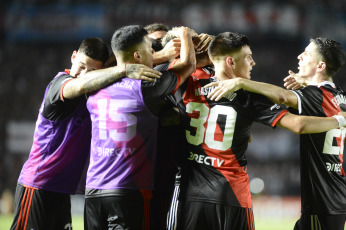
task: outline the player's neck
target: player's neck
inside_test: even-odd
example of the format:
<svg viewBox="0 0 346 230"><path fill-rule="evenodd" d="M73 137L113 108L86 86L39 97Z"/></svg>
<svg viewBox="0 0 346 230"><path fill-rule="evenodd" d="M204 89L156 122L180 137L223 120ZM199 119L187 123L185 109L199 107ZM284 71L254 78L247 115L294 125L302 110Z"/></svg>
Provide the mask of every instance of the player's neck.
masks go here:
<svg viewBox="0 0 346 230"><path fill-rule="evenodd" d="M318 74L314 75L311 79L311 80L309 84L312 85L318 85L318 84L326 81L333 82L332 76L331 78L330 76L323 74Z"/></svg>
<svg viewBox="0 0 346 230"><path fill-rule="evenodd" d="M233 72L227 69L223 68L215 68L215 75L220 81L225 80L236 78L236 77Z"/></svg>

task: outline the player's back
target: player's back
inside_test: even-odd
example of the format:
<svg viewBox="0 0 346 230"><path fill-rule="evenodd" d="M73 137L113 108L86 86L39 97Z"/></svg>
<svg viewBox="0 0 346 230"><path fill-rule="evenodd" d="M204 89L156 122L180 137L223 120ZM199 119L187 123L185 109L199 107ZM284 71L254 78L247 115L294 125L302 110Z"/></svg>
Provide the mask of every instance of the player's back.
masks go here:
<svg viewBox="0 0 346 230"><path fill-rule="evenodd" d="M97 92L89 97L87 105L91 115L92 123L91 159L88 171L87 184L87 188L110 189L153 189L153 167L155 159L156 147L157 118L146 108L141 90L141 81L125 78L120 81L108 87Z"/></svg>

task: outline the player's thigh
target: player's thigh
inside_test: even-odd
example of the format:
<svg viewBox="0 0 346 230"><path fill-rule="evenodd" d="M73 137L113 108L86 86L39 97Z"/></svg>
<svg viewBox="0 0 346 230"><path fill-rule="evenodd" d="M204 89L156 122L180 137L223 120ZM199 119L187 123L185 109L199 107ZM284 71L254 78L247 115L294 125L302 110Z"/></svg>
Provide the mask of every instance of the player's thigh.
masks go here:
<svg viewBox="0 0 346 230"><path fill-rule="evenodd" d="M134 230L141 229L143 224L144 212L144 200L140 193L134 193L134 194L123 196L114 196L91 198L86 198L85 209L85 229L90 230L101 230L105 229L110 230L112 229L117 230L123 229Z"/></svg>
<svg viewBox="0 0 346 230"><path fill-rule="evenodd" d="M18 185L16 195L16 201L15 214L14 221L11 228L16 229L52 229L50 230L72 229L72 220L70 211L71 209L70 196L66 194L55 193L47 191L24 187L22 185Z"/></svg>
<svg viewBox="0 0 346 230"><path fill-rule="evenodd" d="M178 229L197 229L220 230L225 229L250 230L254 230L254 222L252 209L232 206L228 205L216 204L200 202L182 202L179 207L180 213L178 217Z"/></svg>
<svg viewBox="0 0 346 230"><path fill-rule="evenodd" d="M331 229L336 230L344 230L345 223L346 219L346 215L327 215L307 214L302 214L300 218L296 223L294 229L295 230L303 230L307 229L316 230L327 230Z"/></svg>

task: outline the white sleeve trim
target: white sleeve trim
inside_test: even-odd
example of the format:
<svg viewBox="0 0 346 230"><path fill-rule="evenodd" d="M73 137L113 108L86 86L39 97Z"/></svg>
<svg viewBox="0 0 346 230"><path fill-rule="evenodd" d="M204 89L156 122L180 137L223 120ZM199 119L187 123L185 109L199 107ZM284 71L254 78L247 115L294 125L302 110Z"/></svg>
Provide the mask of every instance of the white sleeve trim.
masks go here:
<svg viewBox="0 0 346 230"><path fill-rule="evenodd" d="M301 99L298 93L292 90L291 91L297 96L298 104L298 111L300 115L302 112L302 104L301 106L302 102L301 104Z"/></svg>

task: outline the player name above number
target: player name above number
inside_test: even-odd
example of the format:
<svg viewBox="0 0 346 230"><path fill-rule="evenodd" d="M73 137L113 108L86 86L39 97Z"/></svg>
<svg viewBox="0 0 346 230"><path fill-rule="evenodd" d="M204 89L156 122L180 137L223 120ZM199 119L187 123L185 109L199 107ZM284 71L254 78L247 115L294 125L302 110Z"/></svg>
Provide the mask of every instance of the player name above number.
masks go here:
<svg viewBox="0 0 346 230"><path fill-rule="evenodd" d="M209 94L215 87L206 88L202 87L198 88L196 88L195 91L195 96L199 97L199 96L203 95L205 96ZM228 92L230 93L225 94L223 97L229 100L230 101L231 101L235 98L237 94L233 92Z"/></svg>

